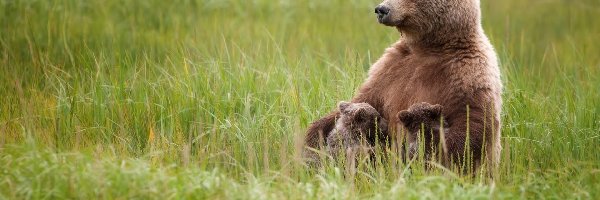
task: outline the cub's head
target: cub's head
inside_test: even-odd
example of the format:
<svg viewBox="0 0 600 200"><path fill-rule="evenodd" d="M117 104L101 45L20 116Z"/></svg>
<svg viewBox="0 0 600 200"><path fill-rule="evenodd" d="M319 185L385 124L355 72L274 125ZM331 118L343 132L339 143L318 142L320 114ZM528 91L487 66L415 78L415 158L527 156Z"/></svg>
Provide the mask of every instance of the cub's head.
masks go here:
<svg viewBox="0 0 600 200"><path fill-rule="evenodd" d="M418 103L413 105L407 110L400 111L397 116L400 122L406 128L407 128L409 133L417 133L421 130L422 126L427 131L439 131L442 125L441 121L442 113L442 106L438 104L434 105L424 102L422 103Z"/></svg>
<svg viewBox="0 0 600 200"><path fill-rule="evenodd" d="M381 117L380 113L368 103L359 103L341 102L337 105L341 114L341 120L345 123L351 126L356 127L374 127L375 124L380 121Z"/></svg>
<svg viewBox="0 0 600 200"><path fill-rule="evenodd" d="M458 29L478 25L480 20L479 0L385 0L375 8L375 12L380 23L389 26L397 27L401 31L424 33L432 31L437 28L445 28L450 27Z"/></svg>
<svg viewBox="0 0 600 200"><path fill-rule="evenodd" d="M409 109L399 112L397 116L400 122L408 131L407 139L408 145L408 158L413 159L418 155L418 150L422 140L424 143L424 149L427 155L432 149L431 146L437 145L440 140L437 134L441 133L443 127L447 127L447 125L442 123L442 106L438 105L432 105L424 102L412 105ZM420 137L424 136L424 138Z"/></svg>

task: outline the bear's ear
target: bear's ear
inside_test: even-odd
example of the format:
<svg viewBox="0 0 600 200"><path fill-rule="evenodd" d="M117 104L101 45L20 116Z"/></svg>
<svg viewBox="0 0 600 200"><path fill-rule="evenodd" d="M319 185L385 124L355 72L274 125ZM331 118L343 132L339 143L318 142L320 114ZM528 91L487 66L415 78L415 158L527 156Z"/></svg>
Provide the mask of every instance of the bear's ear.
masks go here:
<svg viewBox="0 0 600 200"><path fill-rule="evenodd" d="M437 105L432 105L428 111L429 117L434 118L440 118L442 114L442 112L443 106L436 104Z"/></svg>
<svg viewBox="0 0 600 200"><path fill-rule="evenodd" d="M373 118L377 117L374 115L379 113L374 113L370 112L367 108L363 107L360 107L354 111L354 118L358 120L374 120Z"/></svg>
<svg viewBox="0 0 600 200"><path fill-rule="evenodd" d="M425 111L425 115L424 117L431 119L439 120L442 115L442 106L435 104L437 105L429 106Z"/></svg>
<svg viewBox="0 0 600 200"><path fill-rule="evenodd" d="M363 108L357 108L357 109L353 111L353 116L354 120L358 121L356 122L363 121L366 117L366 110Z"/></svg>
<svg viewBox="0 0 600 200"><path fill-rule="evenodd" d="M413 122L414 118L414 114L406 110L402 110L404 111L400 111L397 115L397 117L401 123L402 123L406 126L408 126Z"/></svg>
<svg viewBox="0 0 600 200"><path fill-rule="evenodd" d="M351 105L351 103L350 102L342 101L338 103L338 108L341 113L346 114L348 113L348 109Z"/></svg>

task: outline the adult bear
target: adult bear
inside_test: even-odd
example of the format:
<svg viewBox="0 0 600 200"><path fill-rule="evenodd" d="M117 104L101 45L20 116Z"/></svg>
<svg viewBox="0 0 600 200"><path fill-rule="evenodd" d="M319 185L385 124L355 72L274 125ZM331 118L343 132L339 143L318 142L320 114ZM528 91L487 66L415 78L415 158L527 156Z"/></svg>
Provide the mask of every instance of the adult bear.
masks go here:
<svg viewBox="0 0 600 200"><path fill-rule="evenodd" d="M400 110L405 110L415 103L426 102L432 104L440 104L443 108L442 112L448 125L445 137L446 156L453 163L476 170L485 160L488 166L494 167L498 164L501 147L500 140L500 121L502 85L495 51L484 33L481 25L480 0L386 0L374 9L380 23L397 29L403 37L386 50L383 56L371 66L367 78L351 101L355 103L365 102L371 105L390 122L390 133L396 133L400 138L405 136L392 125L399 123L396 116ZM318 155L314 150L322 147L325 138L334 127L339 112L335 111L312 123L306 132L304 155L308 162L318 162Z"/></svg>

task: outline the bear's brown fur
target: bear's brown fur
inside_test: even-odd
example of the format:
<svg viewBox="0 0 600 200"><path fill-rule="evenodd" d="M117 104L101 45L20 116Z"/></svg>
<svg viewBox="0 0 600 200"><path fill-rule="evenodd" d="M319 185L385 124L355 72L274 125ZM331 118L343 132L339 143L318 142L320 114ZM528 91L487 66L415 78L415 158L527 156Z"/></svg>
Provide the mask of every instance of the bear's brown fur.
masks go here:
<svg viewBox="0 0 600 200"><path fill-rule="evenodd" d="M370 68L367 78L350 102L364 102L373 106L391 124L397 124L398 120L395 116L400 110L405 110L415 103L424 102L443 105L442 113L448 121L449 130L445 137L448 157L456 163L461 163L466 160L471 160L468 166L478 167L484 161L491 167L498 165L501 147L500 140L500 118L502 85L496 55L481 26L479 0L386 0L380 5L389 9L382 18L380 14L380 22L388 26L396 27L402 33L402 38L385 51L384 55ZM311 124L306 133L305 142L307 149L318 149L335 125L335 119L339 116L339 112L335 111ZM404 137L404 133L396 132L394 127L390 125L390 132L396 137ZM308 150L303 152L305 157L314 159L316 152ZM464 151L467 143L469 151Z"/></svg>
<svg viewBox="0 0 600 200"><path fill-rule="evenodd" d="M387 120L383 119L379 113L370 105L366 103L359 103L341 102L338 107L339 109L340 115L336 122L335 127L328 135L326 139L328 153L335 158L341 157L339 156L344 153L350 157L354 157L354 154L362 154L369 155L373 153L376 144L385 142L387 138L388 125Z"/></svg>
<svg viewBox="0 0 600 200"><path fill-rule="evenodd" d="M448 132L447 125L443 120L442 111L443 107L440 105L432 105L425 102L414 104L407 109L399 112L397 116L401 125L403 125L406 130L406 142L408 146L408 158L413 159L418 156L419 148L419 144L422 144L425 159L439 161L444 163L445 153L447 150L443 142L446 131ZM433 157L438 155L441 157Z"/></svg>

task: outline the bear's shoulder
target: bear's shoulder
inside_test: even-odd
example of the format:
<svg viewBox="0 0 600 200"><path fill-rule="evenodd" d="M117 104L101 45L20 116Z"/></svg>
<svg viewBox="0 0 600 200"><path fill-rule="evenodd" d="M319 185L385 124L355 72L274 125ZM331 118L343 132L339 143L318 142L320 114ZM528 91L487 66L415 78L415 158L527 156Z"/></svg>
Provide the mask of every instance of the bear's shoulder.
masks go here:
<svg viewBox="0 0 600 200"><path fill-rule="evenodd" d="M452 51L455 53L447 55L447 60L445 70L445 74L450 80L451 84L455 90L460 90L463 92L469 93L481 90L490 90L495 92L499 92L502 90L502 86L499 67L495 52L488 40L485 38L474 44L471 48Z"/></svg>

